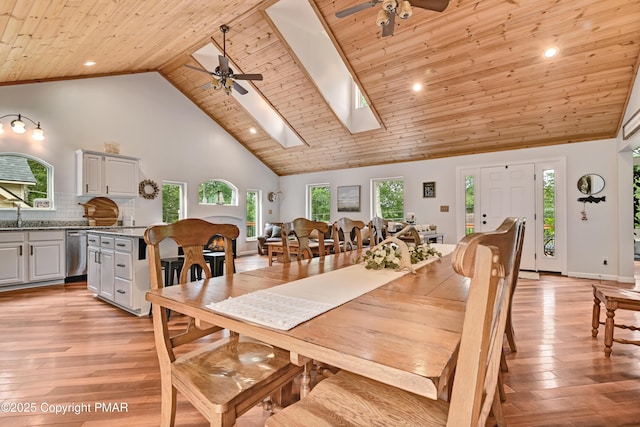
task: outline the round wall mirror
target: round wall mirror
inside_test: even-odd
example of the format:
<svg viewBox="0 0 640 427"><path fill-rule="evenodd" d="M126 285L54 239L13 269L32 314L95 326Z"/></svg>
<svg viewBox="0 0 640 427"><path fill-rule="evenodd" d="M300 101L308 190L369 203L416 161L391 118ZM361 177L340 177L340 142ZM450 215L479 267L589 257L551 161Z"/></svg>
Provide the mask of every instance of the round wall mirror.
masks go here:
<svg viewBox="0 0 640 427"><path fill-rule="evenodd" d="M580 192L584 194L591 195L596 194L600 192L604 189L605 185L605 181L600 175L594 174L585 174L578 180L577 187Z"/></svg>

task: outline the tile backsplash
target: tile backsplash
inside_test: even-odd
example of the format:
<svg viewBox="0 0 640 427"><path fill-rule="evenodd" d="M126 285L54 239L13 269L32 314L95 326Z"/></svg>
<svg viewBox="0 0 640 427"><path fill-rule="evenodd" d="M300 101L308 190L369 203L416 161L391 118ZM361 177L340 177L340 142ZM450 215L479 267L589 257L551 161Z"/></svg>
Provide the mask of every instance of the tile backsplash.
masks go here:
<svg viewBox="0 0 640 427"><path fill-rule="evenodd" d="M72 193L56 193L54 199L54 209L22 209L22 221L45 223L49 221L54 222L72 223L74 225L88 224L88 220L83 217L84 213L84 208L78 203L85 203L92 199L92 196L78 196ZM131 198L110 198L118 205L120 222L124 216L129 216L135 218L135 199ZM11 221L16 221L16 209L0 209L0 222Z"/></svg>

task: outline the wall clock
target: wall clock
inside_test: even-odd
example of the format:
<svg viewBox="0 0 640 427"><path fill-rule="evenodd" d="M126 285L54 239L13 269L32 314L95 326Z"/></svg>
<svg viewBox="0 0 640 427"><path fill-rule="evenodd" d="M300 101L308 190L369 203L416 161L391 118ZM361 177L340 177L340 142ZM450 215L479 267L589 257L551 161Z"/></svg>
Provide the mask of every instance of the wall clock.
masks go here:
<svg viewBox="0 0 640 427"><path fill-rule="evenodd" d="M157 183L152 180L147 179L140 182L138 190L141 196L146 199L155 199L159 193L159 189Z"/></svg>

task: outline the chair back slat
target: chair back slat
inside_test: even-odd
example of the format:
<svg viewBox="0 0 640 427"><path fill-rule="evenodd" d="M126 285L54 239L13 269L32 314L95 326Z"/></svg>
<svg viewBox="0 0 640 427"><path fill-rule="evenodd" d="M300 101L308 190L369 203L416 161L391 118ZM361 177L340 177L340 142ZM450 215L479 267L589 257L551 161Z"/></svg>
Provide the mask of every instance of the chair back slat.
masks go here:
<svg viewBox="0 0 640 427"><path fill-rule="evenodd" d="M453 266L455 271L471 279L456 369L456 378L454 382L447 426L472 425L484 425L496 397L496 389L499 373L503 339L511 294L511 276L516 256L516 245L522 222L515 218L507 218L496 231L471 234L462 239L456 247L452 256Z"/></svg>
<svg viewBox="0 0 640 427"><path fill-rule="evenodd" d="M388 230L388 221L380 217L374 217L369 223L370 234L371 236L370 240L371 240L370 246L374 246L378 244L387 238Z"/></svg>
<svg viewBox="0 0 640 427"><path fill-rule="evenodd" d="M345 217L338 219L333 225L334 251L337 255L341 250L341 243L340 236L343 235L342 246L342 250L344 251L356 249L362 250L362 229L364 229L365 225L363 221L355 220ZM353 233L355 236L355 243L352 237Z"/></svg>
<svg viewBox="0 0 640 427"><path fill-rule="evenodd" d="M314 229L317 233L319 249L319 256L324 257L325 253L324 236L329 230L328 224L318 221L312 221L302 217L283 224L282 229L283 262L288 264L291 260L291 241L288 236L294 235L297 240L298 247L297 251L298 259L313 258L313 253L310 247L310 241Z"/></svg>
<svg viewBox="0 0 640 427"><path fill-rule="evenodd" d="M190 269L193 265L199 265L203 270L206 278L211 278L211 271L203 256L203 249L213 235L221 235L225 241L225 274L233 273L233 263L232 240L239 236L239 230L237 226L230 224L214 224L201 219L189 218L172 224L152 226L145 231L144 238L148 246L152 289L157 289L162 287L159 246L162 241L169 238L174 240L182 249L184 253L184 264L180 275L179 282L184 283L188 282L187 276Z"/></svg>

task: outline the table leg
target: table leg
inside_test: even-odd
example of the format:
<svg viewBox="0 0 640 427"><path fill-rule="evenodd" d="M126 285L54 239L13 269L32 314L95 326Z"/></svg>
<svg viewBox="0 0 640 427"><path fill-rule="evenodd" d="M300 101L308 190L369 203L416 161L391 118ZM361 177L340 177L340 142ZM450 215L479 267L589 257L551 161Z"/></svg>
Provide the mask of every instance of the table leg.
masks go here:
<svg viewBox="0 0 640 427"><path fill-rule="evenodd" d="M271 266L272 266L273 247L274 246L268 245L268 246L268 265Z"/></svg>
<svg viewBox="0 0 640 427"><path fill-rule="evenodd" d="M600 309L600 300L596 297L594 295L594 303L592 313L592 337L597 337L599 327Z"/></svg>
<svg viewBox="0 0 640 427"><path fill-rule="evenodd" d="M311 377L310 376L311 362L305 363L303 372L301 376L300 383L300 397L301 399L307 396L311 389L310 386Z"/></svg>
<svg viewBox="0 0 640 427"><path fill-rule="evenodd" d="M612 350L613 337L614 323L615 309L607 308L606 318L605 325L605 333L604 342L605 346L604 351L606 357L610 357Z"/></svg>

